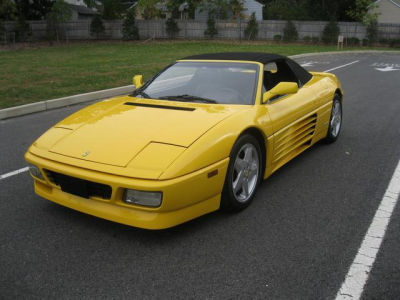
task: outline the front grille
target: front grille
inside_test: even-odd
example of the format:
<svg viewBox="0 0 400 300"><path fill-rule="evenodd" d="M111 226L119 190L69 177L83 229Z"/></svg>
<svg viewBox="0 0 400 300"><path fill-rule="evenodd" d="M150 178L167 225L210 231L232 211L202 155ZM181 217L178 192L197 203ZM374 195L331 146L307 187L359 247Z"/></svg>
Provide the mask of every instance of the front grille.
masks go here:
<svg viewBox="0 0 400 300"><path fill-rule="evenodd" d="M111 199L112 190L111 186L82 179L66 175L45 169L44 170L49 181L54 184L61 187L63 191L83 197L99 197L105 199Z"/></svg>

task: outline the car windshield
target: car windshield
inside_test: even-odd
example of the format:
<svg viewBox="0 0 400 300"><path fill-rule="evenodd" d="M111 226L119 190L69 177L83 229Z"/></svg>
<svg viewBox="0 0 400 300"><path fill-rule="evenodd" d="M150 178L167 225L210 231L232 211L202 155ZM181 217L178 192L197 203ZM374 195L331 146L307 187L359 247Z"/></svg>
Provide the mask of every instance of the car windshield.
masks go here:
<svg viewBox="0 0 400 300"><path fill-rule="evenodd" d="M256 87L258 75L258 65L250 63L207 62L177 62L159 74L151 81L134 93L134 96L140 96L146 98L170 100L178 101L211 103L234 104L254 104Z"/></svg>

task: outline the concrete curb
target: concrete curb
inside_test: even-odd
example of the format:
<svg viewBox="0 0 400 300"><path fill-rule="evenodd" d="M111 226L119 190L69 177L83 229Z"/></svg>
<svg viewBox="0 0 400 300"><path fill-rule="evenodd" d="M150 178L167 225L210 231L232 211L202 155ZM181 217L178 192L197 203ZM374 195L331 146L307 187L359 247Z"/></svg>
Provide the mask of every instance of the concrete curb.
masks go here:
<svg viewBox="0 0 400 300"><path fill-rule="evenodd" d="M134 84L120 87L81 94L61 98L33 103L4 109L0 110L0 120L19 116L23 115L67 106L80 103L112 97L128 94L134 90ZM289 56L291 58L298 58L314 56L345 54L364 54L368 53L373 54L400 54L400 51L392 50L394 51L366 50L358 50L356 51L339 51L325 52L307 53Z"/></svg>
<svg viewBox="0 0 400 300"><path fill-rule="evenodd" d="M89 101L98 100L111 97L129 94L134 91L134 84L125 86L109 89L86 93L65 97L33 103L9 108L4 109L0 110L0 120L19 116L32 113L63 107Z"/></svg>

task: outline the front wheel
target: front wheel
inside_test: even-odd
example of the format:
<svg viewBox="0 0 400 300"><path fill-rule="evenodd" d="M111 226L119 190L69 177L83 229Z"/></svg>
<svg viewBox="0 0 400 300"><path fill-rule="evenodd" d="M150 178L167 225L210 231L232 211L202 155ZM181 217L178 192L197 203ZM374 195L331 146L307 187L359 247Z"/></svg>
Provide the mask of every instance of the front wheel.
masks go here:
<svg viewBox="0 0 400 300"><path fill-rule="evenodd" d="M262 161L260 145L256 138L247 134L240 137L235 144L231 152L229 165L222 194L221 203L222 209L230 211L239 211L247 207L250 203L254 196L261 177L261 163Z"/></svg>
<svg viewBox="0 0 400 300"><path fill-rule="evenodd" d="M328 131L325 141L326 140L327 143L332 143L336 141L339 135L342 124L342 104L340 100L340 96L336 94L334 98L332 108Z"/></svg>

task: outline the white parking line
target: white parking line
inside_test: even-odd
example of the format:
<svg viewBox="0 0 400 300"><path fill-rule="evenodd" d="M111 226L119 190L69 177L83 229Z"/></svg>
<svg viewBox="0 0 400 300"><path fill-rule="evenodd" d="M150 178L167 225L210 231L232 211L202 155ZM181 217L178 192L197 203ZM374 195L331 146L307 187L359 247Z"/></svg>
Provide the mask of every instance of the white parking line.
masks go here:
<svg viewBox="0 0 400 300"><path fill-rule="evenodd" d="M361 296L371 270L382 242L393 211L400 195L400 161L399 161L390 182L378 208L356 256L336 297L336 300L349 299L359 299Z"/></svg>
<svg viewBox="0 0 400 300"><path fill-rule="evenodd" d="M5 179L5 178L20 174L21 173L28 171L30 169L27 167L26 167L19 169L2 175L0 175L0 180Z"/></svg>
<svg viewBox="0 0 400 300"><path fill-rule="evenodd" d="M354 64L358 62L359 62L359 60L355 60L357 61L354 61L350 63L346 64L330 69L323 71L324 72L328 72L338 69Z"/></svg>

